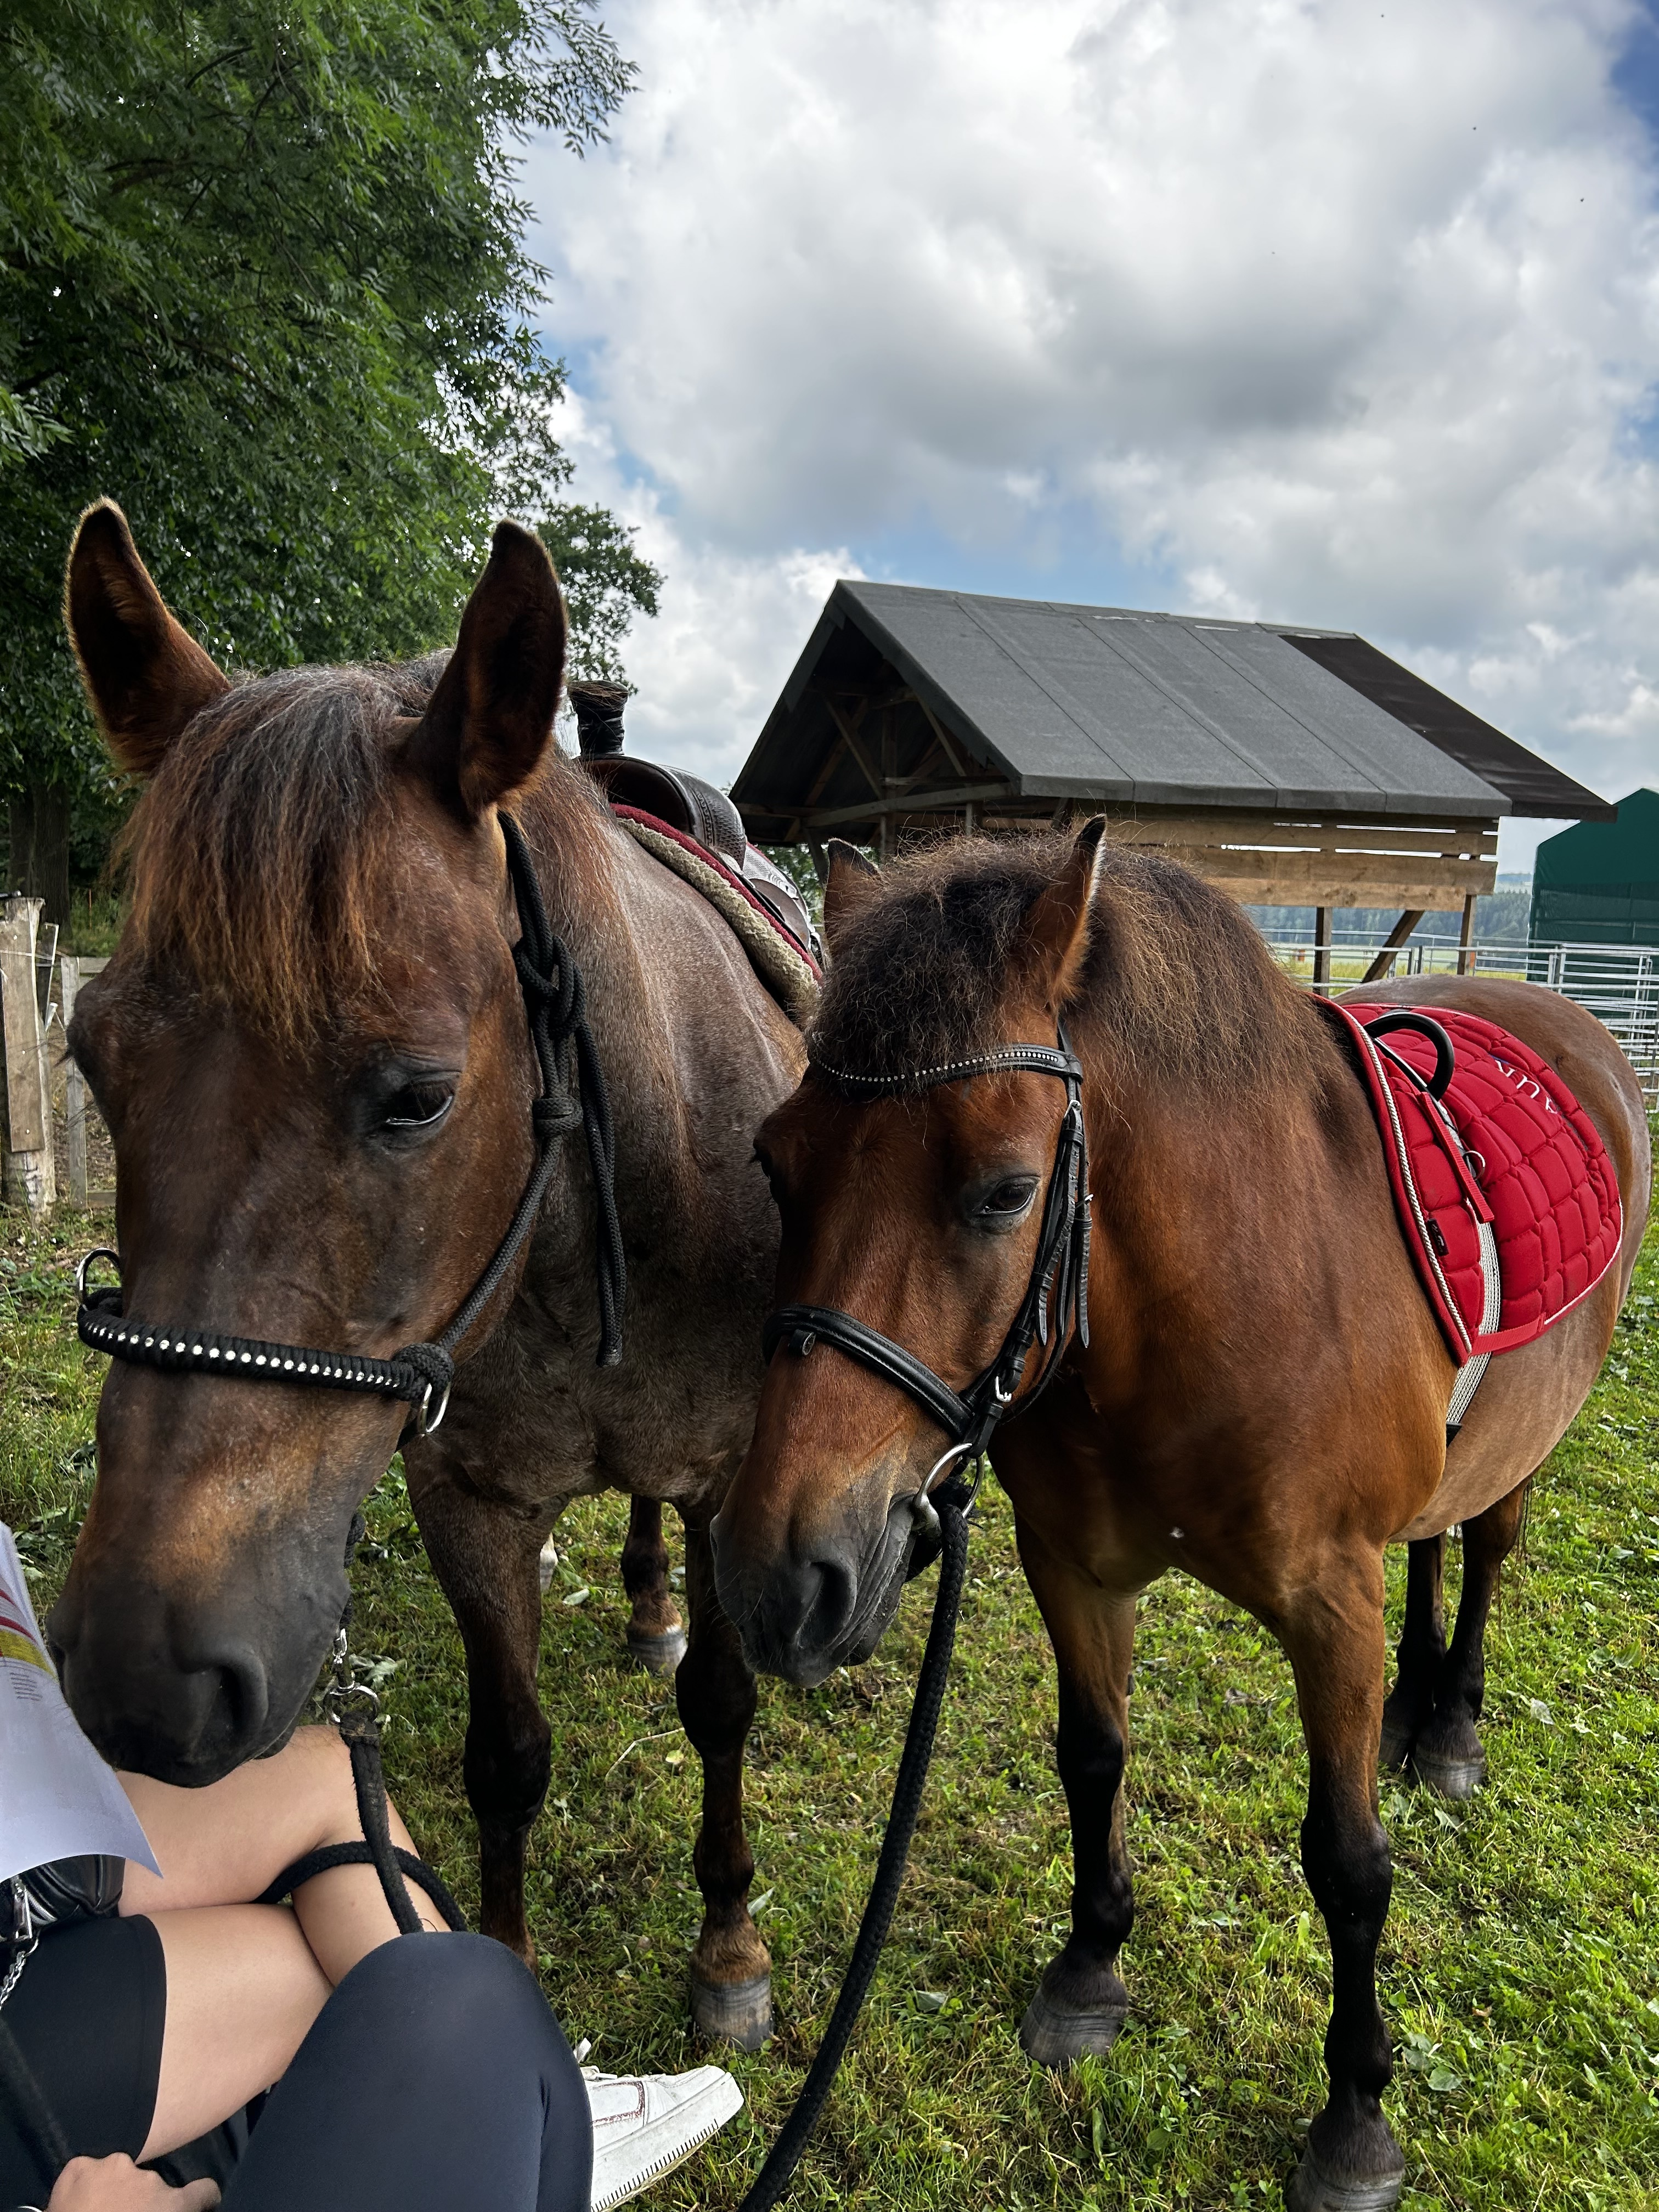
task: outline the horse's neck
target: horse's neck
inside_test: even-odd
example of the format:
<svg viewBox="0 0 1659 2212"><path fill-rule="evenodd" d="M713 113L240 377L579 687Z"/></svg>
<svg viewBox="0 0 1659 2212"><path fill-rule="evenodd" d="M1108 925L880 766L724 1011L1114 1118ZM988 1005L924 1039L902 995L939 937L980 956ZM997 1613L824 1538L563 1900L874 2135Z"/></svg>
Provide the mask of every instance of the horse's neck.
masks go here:
<svg viewBox="0 0 1659 2212"><path fill-rule="evenodd" d="M754 1025L735 986L730 1006L722 998L729 967L711 957L702 932L717 933L726 926L693 900L696 913L681 927L665 921L654 862L648 860L599 802L581 768L560 757L538 781L525 819L552 922L582 973L586 1005L617 1125L618 1158L662 1206L690 1216L699 1210L699 1192L708 1181L710 1132L753 1109L739 1151L747 1160L749 1134L781 1093L741 1059L735 1066L728 1044Z"/></svg>
<svg viewBox="0 0 1659 2212"><path fill-rule="evenodd" d="M605 1064L614 1109L626 1120L636 1092L642 1100L660 1095L660 1077L673 1066L672 1010L663 1004L656 963L631 910L629 855L619 831L582 767L560 754L548 763L525 805L525 823L553 928L567 946L582 976L588 1013Z"/></svg>
<svg viewBox="0 0 1659 2212"><path fill-rule="evenodd" d="M1358 1183L1374 1166L1375 1139L1358 1088L1323 1036L1310 1031L1306 1060L1267 1079L1169 1081L1150 1074L1117 1084L1109 1101L1096 1100L1093 1178L1101 1237L1122 1278L1125 1295L1149 1308L1226 1306L1235 1312L1246 1308L1268 1271L1277 1279L1319 1273Z"/></svg>

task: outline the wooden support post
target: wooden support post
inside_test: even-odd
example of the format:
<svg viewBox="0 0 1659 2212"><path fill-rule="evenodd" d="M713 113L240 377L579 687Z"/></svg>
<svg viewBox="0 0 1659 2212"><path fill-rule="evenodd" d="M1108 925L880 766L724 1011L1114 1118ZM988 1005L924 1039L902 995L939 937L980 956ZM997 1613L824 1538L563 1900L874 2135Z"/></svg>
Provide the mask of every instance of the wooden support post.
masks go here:
<svg viewBox="0 0 1659 2212"><path fill-rule="evenodd" d="M1333 932L1333 908L1324 906L1316 908L1316 927L1313 981L1316 988L1328 986L1331 980Z"/></svg>
<svg viewBox="0 0 1659 2212"><path fill-rule="evenodd" d="M88 1096L84 1078L72 1055L66 1060L66 1171L70 1202L84 1210L89 1203L86 1133ZM80 985L106 967L106 959L63 955L59 962L62 1015L65 1037L73 1018ZM100 1201L107 1203L109 1194L100 1193Z"/></svg>
<svg viewBox="0 0 1659 2212"><path fill-rule="evenodd" d="M1391 973L1400 948L1409 938L1424 916L1425 909L1405 909L1389 933L1383 945L1365 972L1363 981L1371 983L1381 980Z"/></svg>
<svg viewBox="0 0 1659 2212"><path fill-rule="evenodd" d="M975 833L976 825L975 819L975 807L974 802L970 801L964 805L963 813L963 834L970 838Z"/></svg>
<svg viewBox="0 0 1659 2212"><path fill-rule="evenodd" d="M0 1033L3 1033L7 1127L3 1187L7 1199L25 1204L34 1218L41 1221L49 1216L57 1198L48 1072L35 969L35 946L43 900L11 893L0 899Z"/></svg>
<svg viewBox="0 0 1659 2212"><path fill-rule="evenodd" d="M1477 899L1474 894L1469 894L1464 900L1460 933L1457 971L1460 975L1472 972L1474 963L1473 949Z"/></svg>

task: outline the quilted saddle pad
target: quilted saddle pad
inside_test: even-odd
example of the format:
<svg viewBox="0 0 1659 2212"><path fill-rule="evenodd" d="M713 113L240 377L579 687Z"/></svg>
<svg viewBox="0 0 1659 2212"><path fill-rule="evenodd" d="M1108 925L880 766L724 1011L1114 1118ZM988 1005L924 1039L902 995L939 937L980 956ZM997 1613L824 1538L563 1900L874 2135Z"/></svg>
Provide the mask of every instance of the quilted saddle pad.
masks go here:
<svg viewBox="0 0 1659 2212"><path fill-rule="evenodd" d="M1447 1007L1320 1001L1352 1036L1379 1128L1400 1224L1431 1307L1457 1363L1530 1342L1588 1296L1616 1259L1624 1229L1617 1175L1598 1131L1561 1077L1528 1045L1493 1023ZM1455 1064L1442 1107L1426 1090L1438 1057L1432 1036L1403 1026L1373 1039L1369 1027L1391 1011L1430 1018L1451 1042ZM1481 1224L1489 1224L1496 1243L1502 1301L1493 1326L1486 1302L1480 1255Z"/></svg>

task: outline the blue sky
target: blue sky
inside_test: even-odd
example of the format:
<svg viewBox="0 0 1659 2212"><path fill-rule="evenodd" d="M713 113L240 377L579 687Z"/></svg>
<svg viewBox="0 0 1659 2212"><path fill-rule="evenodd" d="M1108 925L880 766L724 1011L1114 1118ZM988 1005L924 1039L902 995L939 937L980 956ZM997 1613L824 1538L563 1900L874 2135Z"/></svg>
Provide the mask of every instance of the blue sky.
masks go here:
<svg viewBox="0 0 1659 2212"><path fill-rule="evenodd" d="M1652 447L1659 370L1659 22L1626 0L632 0L606 18L641 74L606 147L583 161L538 148L526 171L539 253L555 272L546 333L572 369L566 432L581 495L616 505L669 577L662 615L630 643L641 744L728 777L745 754L836 574L1356 628L1603 793L1659 781L1659 489ZM1505 834L1504 863L1525 865L1543 824Z"/></svg>

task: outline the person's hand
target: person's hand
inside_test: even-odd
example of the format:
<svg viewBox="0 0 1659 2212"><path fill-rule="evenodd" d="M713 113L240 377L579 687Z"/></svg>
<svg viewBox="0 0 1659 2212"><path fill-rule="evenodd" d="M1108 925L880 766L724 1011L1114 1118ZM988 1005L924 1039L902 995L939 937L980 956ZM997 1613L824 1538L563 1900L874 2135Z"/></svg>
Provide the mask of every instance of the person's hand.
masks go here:
<svg viewBox="0 0 1659 2212"><path fill-rule="evenodd" d="M212 2179L200 2179L176 2191L155 2173L141 2169L127 2155L119 2154L100 2158L76 2157L64 2167L49 2198L46 2212L209 2212L221 2202L221 2190Z"/></svg>

